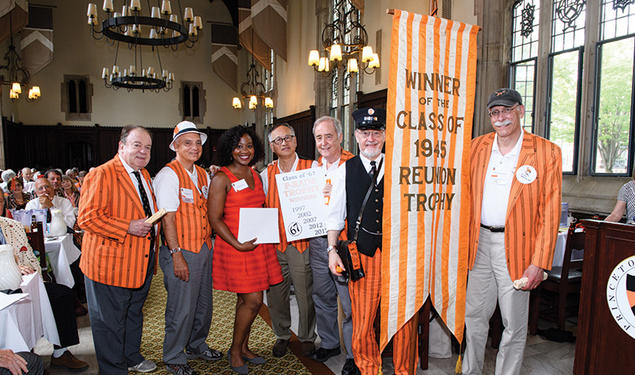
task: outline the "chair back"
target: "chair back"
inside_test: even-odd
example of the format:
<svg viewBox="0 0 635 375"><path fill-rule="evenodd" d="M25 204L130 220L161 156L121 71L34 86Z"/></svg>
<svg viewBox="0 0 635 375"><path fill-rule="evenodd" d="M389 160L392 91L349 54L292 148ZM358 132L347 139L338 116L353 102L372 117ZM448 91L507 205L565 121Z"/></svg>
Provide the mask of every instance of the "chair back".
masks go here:
<svg viewBox="0 0 635 375"><path fill-rule="evenodd" d="M583 250L585 241L585 231L576 231L575 224L573 224L569 227L568 231L566 243L562 268L562 280L566 280L570 271L575 270L582 270L583 259L571 260L573 250Z"/></svg>
<svg viewBox="0 0 635 375"><path fill-rule="evenodd" d="M47 258L45 250L44 233L43 229L42 222L37 222L32 224L31 231L27 235L28 241L33 250L39 252L39 258L43 281L48 282L53 281L53 278L49 272L47 261Z"/></svg>

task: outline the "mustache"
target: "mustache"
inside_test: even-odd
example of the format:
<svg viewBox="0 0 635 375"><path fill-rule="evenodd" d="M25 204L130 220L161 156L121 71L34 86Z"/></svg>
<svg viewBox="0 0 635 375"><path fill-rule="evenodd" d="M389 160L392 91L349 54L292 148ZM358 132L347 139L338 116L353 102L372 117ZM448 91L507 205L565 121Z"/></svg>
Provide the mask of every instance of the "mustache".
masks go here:
<svg viewBox="0 0 635 375"><path fill-rule="evenodd" d="M512 121L510 120L506 120L502 121L496 121L493 125L498 127L508 125L512 123Z"/></svg>

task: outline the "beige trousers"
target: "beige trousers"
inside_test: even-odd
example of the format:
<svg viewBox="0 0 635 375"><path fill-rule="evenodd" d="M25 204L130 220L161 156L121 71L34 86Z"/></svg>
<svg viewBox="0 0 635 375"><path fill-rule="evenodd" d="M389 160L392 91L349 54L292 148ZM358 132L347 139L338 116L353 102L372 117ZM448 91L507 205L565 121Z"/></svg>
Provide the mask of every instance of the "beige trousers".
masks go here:
<svg viewBox="0 0 635 375"><path fill-rule="evenodd" d="M308 249L301 254L293 245L288 245L285 252L277 251L277 257L282 269L283 282L271 287L267 292L267 302L274 332L278 339L289 339L291 335L290 328L291 324L290 301L290 285L293 284L299 312L299 324L297 336L301 342L313 342L316 338L315 328L316 322L314 305L312 297L312 290L313 280Z"/></svg>
<svg viewBox="0 0 635 375"><path fill-rule="evenodd" d="M462 374L481 374L483 370L484 353L489 329L489 321L496 307L497 299L500 307L504 328L496 360L495 375L511 375L520 373L527 334L528 312L530 292L526 291L515 290L507 268L504 241L504 233L493 233L481 227L479 238L479 244L473 269L469 271L466 299L466 348L462 366ZM487 372L492 373L490 368Z"/></svg>

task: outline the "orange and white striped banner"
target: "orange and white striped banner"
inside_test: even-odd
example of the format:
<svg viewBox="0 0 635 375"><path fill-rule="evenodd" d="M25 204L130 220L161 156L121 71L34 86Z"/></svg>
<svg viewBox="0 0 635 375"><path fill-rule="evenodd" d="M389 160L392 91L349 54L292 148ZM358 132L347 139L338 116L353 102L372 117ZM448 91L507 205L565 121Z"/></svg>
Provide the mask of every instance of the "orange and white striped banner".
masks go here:
<svg viewBox="0 0 635 375"><path fill-rule="evenodd" d="M434 307L460 342L463 335L466 290L469 204L469 158L474 107L478 27L454 21L395 10L393 18L390 70L388 87L383 227L382 262L381 323L380 345L382 350L397 331L418 311L429 295Z"/></svg>

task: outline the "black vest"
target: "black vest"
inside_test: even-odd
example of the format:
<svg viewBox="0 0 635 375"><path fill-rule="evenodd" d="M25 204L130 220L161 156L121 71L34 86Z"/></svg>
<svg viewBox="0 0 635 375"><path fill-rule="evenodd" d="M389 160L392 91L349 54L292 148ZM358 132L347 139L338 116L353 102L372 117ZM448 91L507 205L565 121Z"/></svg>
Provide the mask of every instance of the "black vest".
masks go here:
<svg viewBox="0 0 635 375"><path fill-rule="evenodd" d="M374 256L376 249L381 249L382 241L382 236L369 233L381 233L382 229L383 194L384 190L383 176L371 192L363 214L357 242L357 247L360 252L368 256ZM364 167L359 156L355 157L345 162L346 172L346 213L348 228L348 239L352 239L354 234L355 226L365 196L373 180Z"/></svg>

